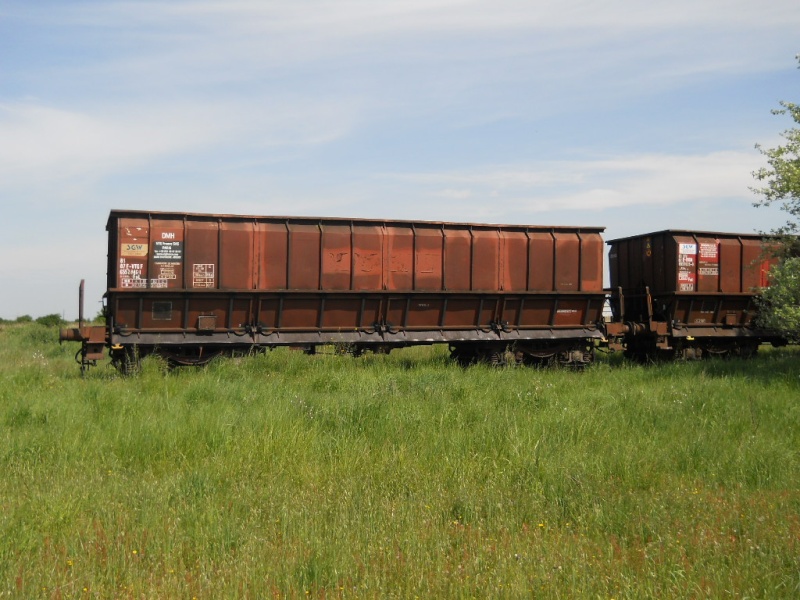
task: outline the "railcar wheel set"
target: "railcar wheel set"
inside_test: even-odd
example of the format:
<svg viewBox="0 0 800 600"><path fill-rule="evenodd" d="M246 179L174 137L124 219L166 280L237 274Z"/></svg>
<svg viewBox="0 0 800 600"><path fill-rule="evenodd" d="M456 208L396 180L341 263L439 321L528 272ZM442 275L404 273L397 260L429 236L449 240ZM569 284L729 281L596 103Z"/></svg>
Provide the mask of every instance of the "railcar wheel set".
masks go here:
<svg viewBox="0 0 800 600"><path fill-rule="evenodd" d="M112 210L109 217L107 287L104 297L105 325L86 325L83 316L83 281L79 292L79 326L61 331L59 340L81 342L76 358L83 372L109 353L112 364L124 373L137 369L140 359L156 353L173 365L201 365L216 357L287 346L314 353L319 345L331 345L355 354L437 343L448 344L452 358L464 366L476 362L503 364L510 359L520 364L585 366L593 361L597 346L621 351L638 360L726 355L752 356L761 343L786 344L778 333L757 328L755 298L772 264L759 235L669 230L609 241L610 288L603 289L603 227L533 226L327 218L249 216Z"/></svg>

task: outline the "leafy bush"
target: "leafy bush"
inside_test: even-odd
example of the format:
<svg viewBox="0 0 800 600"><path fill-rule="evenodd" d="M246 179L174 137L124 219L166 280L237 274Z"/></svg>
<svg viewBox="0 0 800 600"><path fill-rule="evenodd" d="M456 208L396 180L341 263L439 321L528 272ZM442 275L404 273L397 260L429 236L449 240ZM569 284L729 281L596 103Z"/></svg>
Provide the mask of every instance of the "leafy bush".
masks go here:
<svg viewBox="0 0 800 600"><path fill-rule="evenodd" d="M55 313L39 317L35 321L36 323L50 327L57 327L61 326L66 323L63 318L58 314Z"/></svg>
<svg viewBox="0 0 800 600"><path fill-rule="evenodd" d="M800 342L800 257L790 257L772 268L770 272L771 285L763 291L759 300L759 323L765 327L780 330L794 343Z"/></svg>

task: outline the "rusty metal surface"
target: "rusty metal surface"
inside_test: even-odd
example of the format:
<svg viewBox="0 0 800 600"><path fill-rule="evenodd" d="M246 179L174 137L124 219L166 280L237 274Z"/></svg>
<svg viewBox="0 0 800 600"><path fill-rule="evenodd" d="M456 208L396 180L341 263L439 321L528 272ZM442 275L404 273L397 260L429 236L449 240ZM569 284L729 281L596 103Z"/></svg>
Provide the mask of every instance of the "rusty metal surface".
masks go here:
<svg viewBox="0 0 800 600"><path fill-rule="evenodd" d="M766 285L766 274L774 261L763 256L764 243L761 236L753 234L738 234L714 232L696 232L677 230L667 230L608 241L610 247L609 260L610 279L612 288L621 287L626 290L649 287L653 294L676 292L727 293L740 293L751 294L756 289Z"/></svg>
<svg viewBox="0 0 800 600"><path fill-rule="evenodd" d="M241 335L254 331L262 333L282 332L325 331L340 333L353 332L437 331L480 329L502 332L535 328L556 329L592 326L600 319L605 298L604 294L540 295L533 297L516 294L503 295L425 294L320 294L285 292L279 294L255 293L245 295L197 293L179 295L144 291L113 295L108 304L114 319L114 328L123 336L132 331L147 330L169 333L180 333L187 330L228 332Z"/></svg>
<svg viewBox="0 0 800 600"><path fill-rule="evenodd" d="M774 261L764 253L764 241L760 235L668 230L606 242L610 245L609 262L612 289L619 290L612 299L612 309L616 321L663 322L670 324L670 335L688 337L694 336L733 337L744 335L741 330L752 327L756 312L754 298L759 288L767 285L766 274Z"/></svg>
<svg viewBox="0 0 800 600"><path fill-rule="evenodd" d="M315 332L353 336L377 335L384 340L403 341L398 333L420 332L420 339L448 340L451 332L487 332L497 338L535 329L589 331L601 319L604 294L602 286L603 244L600 227L548 227L480 224L213 215L112 211L108 221L109 243L108 304L114 343L125 343L124 336L146 333L179 340L186 332L223 339L250 336L256 343L268 336Z"/></svg>
<svg viewBox="0 0 800 600"><path fill-rule="evenodd" d="M110 247L109 289L172 289L369 291L380 290L409 291L545 291L592 292L602 291L603 227L552 227L421 222L208 215L112 211L108 224Z"/></svg>
<svg viewBox="0 0 800 600"><path fill-rule="evenodd" d="M84 325L84 301L85 281L81 280L79 288L79 314L77 327L59 329L59 342L80 342L81 346L75 355L75 359L81 367L81 372L85 373L89 366L95 365L97 361L102 359L107 341L107 327L101 326Z"/></svg>

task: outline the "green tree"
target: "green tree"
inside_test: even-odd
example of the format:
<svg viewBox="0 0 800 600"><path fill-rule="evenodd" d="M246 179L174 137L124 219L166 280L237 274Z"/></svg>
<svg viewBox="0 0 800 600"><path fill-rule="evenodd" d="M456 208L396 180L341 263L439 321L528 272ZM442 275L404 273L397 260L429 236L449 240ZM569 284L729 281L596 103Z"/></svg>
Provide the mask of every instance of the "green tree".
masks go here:
<svg viewBox="0 0 800 600"><path fill-rule="evenodd" d="M767 159L769 167L763 167L754 172L753 177L765 185L752 189L762 197L754 205L759 206L767 206L780 202L780 209L791 215L786 224L772 232L779 234L796 234L798 230L798 218L800 218L800 129L795 127L785 131L781 134L787 143L766 150L758 143L756 147ZM796 124L800 125L800 105L788 102L781 102L782 109L772 110L773 114L780 115L789 114Z"/></svg>
<svg viewBox="0 0 800 600"><path fill-rule="evenodd" d="M794 343L800 342L800 257L786 257L770 271L770 287L763 290L759 299L759 324L763 327L782 331L787 338Z"/></svg>
<svg viewBox="0 0 800 600"><path fill-rule="evenodd" d="M784 143L774 148L765 149L757 143L756 148L766 157L768 166L759 169L752 174L760 185L752 190L761 197L755 202L755 206L769 206L777 203L790 216L784 225L771 232L779 237L783 240L778 249L779 263L770 270L770 287L764 290L761 294L759 323L763 326L780 330L795 341L800 341L800 259L797 255L797 235L800 230L800 136L800 128L793 127L782 132ZM779 108L772 111L776 115L789 115L796 125L800 126L800 105L782 100ZM800 54L796 57L800 62Z"/></svg>

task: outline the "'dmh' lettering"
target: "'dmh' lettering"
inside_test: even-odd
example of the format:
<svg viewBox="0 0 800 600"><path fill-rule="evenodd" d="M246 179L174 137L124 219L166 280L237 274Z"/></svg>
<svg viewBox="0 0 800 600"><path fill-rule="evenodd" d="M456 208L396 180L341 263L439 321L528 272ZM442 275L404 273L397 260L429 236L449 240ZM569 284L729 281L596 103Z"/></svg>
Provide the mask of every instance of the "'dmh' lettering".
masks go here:
<svg viewBox="0 0 800 600"><path fill-rule="evenodd" d="M175 233L173 232L162 232L162 239L174 239L175 237Z"/></svg>

